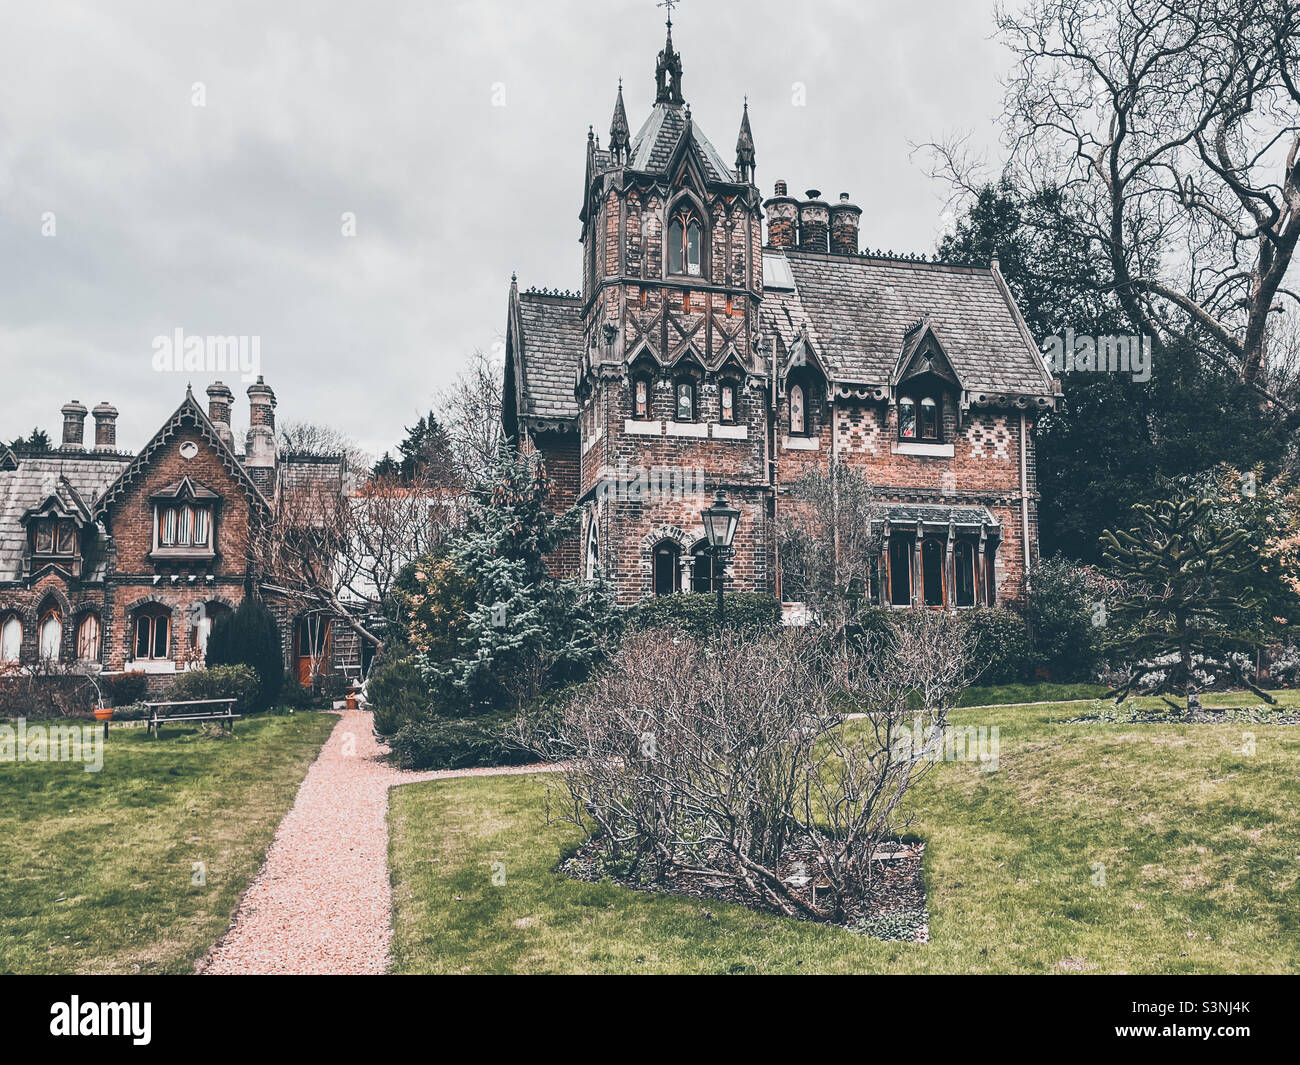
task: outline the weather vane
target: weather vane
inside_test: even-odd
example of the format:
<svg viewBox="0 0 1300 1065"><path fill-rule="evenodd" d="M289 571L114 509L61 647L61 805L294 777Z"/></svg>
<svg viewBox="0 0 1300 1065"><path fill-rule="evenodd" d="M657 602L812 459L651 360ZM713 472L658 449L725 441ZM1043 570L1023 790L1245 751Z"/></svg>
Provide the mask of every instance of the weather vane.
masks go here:
<svg viewBox="0 0 1300 1065"><path fill-rule="evenodd" d="M666 8L668 13L667 24L668 28L671 29L671 16L673 7L680 3L682 0L662 0L656 5L660 7Z"/></svg>

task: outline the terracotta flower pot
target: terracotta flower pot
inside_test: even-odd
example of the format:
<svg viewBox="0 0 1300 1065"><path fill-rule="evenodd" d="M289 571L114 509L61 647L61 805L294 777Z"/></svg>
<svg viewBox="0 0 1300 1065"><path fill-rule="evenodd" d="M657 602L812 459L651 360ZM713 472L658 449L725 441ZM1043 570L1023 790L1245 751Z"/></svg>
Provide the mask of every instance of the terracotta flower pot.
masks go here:
<svg viewBox="0 0 1300 1065"><path fill-rule="evenodd" d="M346 692L346 705L348 710L354 710L358 708L358 700L357 693L352 691Z"/></svg>
<svg viewBox="0 0 1300 1065"><path fill-rule="evenodd" d="M109 721L113 716L115 708L109 707L98 706L93 709L93 713L95 720L105 722Z"/></svg>

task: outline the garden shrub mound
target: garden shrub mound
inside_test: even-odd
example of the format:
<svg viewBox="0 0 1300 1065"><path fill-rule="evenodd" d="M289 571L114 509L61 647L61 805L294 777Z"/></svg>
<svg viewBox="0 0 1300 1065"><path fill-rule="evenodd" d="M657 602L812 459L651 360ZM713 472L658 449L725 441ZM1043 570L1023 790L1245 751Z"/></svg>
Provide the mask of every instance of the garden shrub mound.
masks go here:
<svg viewBox="0 0 1300 1065"><path fill-rule="evenodd" d="M628 609L628 628L645 629L667 626L676 627L697 638L706 638L717 630L717 601L714 595L680 593L646 599ZM724 628L754 635L770 633L781 627L781 602L773 596L760 593L731 592L726 594L724 602Z"/></svg>
<svg viewBox="0 0 1300 1065"><path fill-rule="evenodd" d="M1248 723L1274 725L1300 725L1300 715L1294 706L1271 706L1262 703L1239 707L1199 707L1188 712L1180 706L1176 708L1167 704L1156 706L1140 706L1134 703L1120 704L1102 700L1093 701L1087 714L1070 720L1077 723L1142 724L1146 723L1175 724L1181 723L1200 724Z"/></svg>
<svg viewBox="0 0 1300 1065"><path fill-rule="evenodd" d="M971 645L964 625L945 614L918 612L898 618L885 640L865 648L826 628L787 629L761 637L727 631L704 643L679 629L632 631L611 661L565 703L553 730L531 742L540 757L561 763L549 805L553 818L583 830L586 842L576 855L575 875L612 875L631 885L695 892L742 902L757 910L866 930L885 917L893 929L923 925L898 915L924 913L923 896L904 882L920 870L890 871L880 852L907 827L899 806L909 787L932 765L934 746L965 683ZM858 714L850 727L845 710Z"/></svg>
<svg viewBox="0 0 1300 1065"><path fill-rule="evenodd" d="M834 924L853 932L888 941L928 942L929 924L922 870L924 842L903 840L884 843L877 849L868 891L852 901L839 921L800 912L795 918ZM561 862L559 872L572 878L593 883L607 879L627 888L741 905L781 916L781 910L739 889L734 881L702 870L679 870L658 881L638 875L628 863L607 860L604 849L593 839L580 845L576 852ZM816 868L817 848L795 842L786 848L779 867L780 875L793 881L791 886L807 895L810 903L814 902L814 882L822 890L819 878L810 878L808 870Z"/></svg>

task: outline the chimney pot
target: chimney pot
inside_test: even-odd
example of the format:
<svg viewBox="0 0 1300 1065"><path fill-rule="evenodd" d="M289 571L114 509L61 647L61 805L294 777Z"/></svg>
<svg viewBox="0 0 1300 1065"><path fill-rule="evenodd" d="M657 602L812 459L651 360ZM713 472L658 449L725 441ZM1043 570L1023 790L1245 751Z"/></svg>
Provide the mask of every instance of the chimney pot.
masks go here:
<svg viewBox="0 0 1300 1065"><path fill-rule="evenodd" d="M853 255L859 252L859 228L861 209L849 201L847 193L842 193L839 201L830 207L830 249L832 253Z"/></svg>
<svg viewBox="0 0 1300 1065"><path fill-rule="evenodd" d="M795 246L798 222L798 202L787 195L787 182L778 179L775 183L775 196L763 203L767 224L767 243L771 248L790 248Z"/></svg>
<svg viewBox="0 0 1300 1065"><path fill-rule="evenodd" d="M116 450L116 422L119 412L114 406L105 400L96 405L92 412L95 420L95 451L111 451Z"/></svg>
<svg viewBox="0 0 1300 1065"><path fill-rule="evenodd" d="M78 450L82 448L84 443L84 425L87 412L87 408L77 400L73 399L62 407L61 411L64 420L63 425L62 448L66 450Z"/></svg>
<svg viewBox="0 0 1300 1065"><path fill-rule="evenodd" d="M811 189L806 192L807 199L799 205L799 249L823 252L828 251L829 215L828 205L820 199L821 194L819 190Z"/></svg>
<svg viewBox="0 0 1300 1065"><path fill-rule="evenodd" d="M776 180L774 188L774 194L778 197L783 197L788 195L788 187L786 181L782 180Z"/></svg>

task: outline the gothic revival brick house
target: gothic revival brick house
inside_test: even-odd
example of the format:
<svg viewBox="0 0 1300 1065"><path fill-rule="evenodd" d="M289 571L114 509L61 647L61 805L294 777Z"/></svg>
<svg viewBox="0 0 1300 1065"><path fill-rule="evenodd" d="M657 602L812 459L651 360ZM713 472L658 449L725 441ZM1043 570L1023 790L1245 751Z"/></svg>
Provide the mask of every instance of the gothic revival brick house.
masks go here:
<svg viewBox="0 0 1300 1065"><path fill-rule="evenodd" d="M318 612L267 586L255 570L253 545L265 521L282 503L287 485L313 484L318 491L343 491L343 460L281 456L276 439L273 391L260 378L248 388L250 419L243 454L236 453L230 425L233 394L221 381L209 386L206 414L188 389L182 403L137 455L116 450L116 409L105 402L94 407L95 444L83 446L86 407L75 400L63 407L63 440L58 450L24 455L0 448L0 669L45 665L150 673L158 690L173 673L202 661L210 626L256 588L279 620L286 666L303 674L328 672L352 662L356 639Z"/></svg>
<svg viewBox="0 0 1300 1065"><path fill-rule="evenodd" d="M611 577L621 600L710 587L701 512L719 486L742 511L728 586L781 594L775 524L793 483L807 470L844 462L864 472L878 492L884 541L872 593L881 604L965 607L1020 599L1038 547L1034 422L1060 395L996 265L977 269L858 251L860 210L844 195L831 204L811 190L802 201L788 195L784 181L765 202L754 181L755 148L746 104L731 168L702 132L682 94L682 63L673 46L670 22L667 43L658 58L656 104L636 135L630 135L620 83L606 148L589 132L582 210L583 282L580 294L510 289L504 390L506 434L525 452L540 451L558 485L557 506L582 505L582 539L554 561L559 572ZM677 478L670 491L618 490L641 470Z"/></svg>

